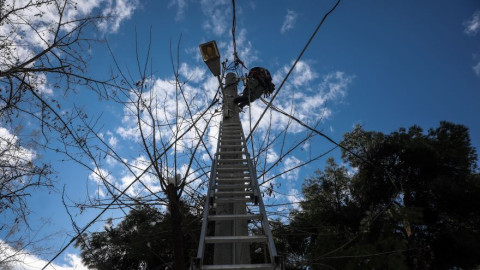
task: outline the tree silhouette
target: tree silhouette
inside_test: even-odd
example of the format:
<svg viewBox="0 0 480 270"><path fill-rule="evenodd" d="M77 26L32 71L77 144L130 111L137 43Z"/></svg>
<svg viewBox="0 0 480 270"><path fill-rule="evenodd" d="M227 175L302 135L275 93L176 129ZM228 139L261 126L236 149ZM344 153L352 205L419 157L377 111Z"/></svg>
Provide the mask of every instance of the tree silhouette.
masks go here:
<svg viewBox="0 0 480 270"><path fill-rule="evenodd" d="M172 269L172 264L174 252L170 239L174 238L170 223L171 215L167 213L163 213L154 207L143 205L137 205L118 224L114 225L111 219L107 221L103 231L84 235L85 241L81 240L77 241L76 245L82 249L81 255L85 264L89 267L100 270L118 269L120 270L145 269ZM192 256L198 242L199 231L198 228L200 224L198 219L190 213L187 207L183 206L180 211L183 217L185 232L186 254L188 254L187 259Z"/></svg>
<svg viewBox="0 0 480 270"><path fill-rule="evenodd" d="M451 269L456 267L470 269L479 265L480 222L479 211L480 180L477 170L477 153L471 145L468 128L447 122L441 122L439 127L424 132L420 127L416 126L387 134L366 131L359 127L346 134L342 143L348 151L343 151L344 161L356 171L349 176L346 167L340 167L330 160L324 170L319 172L305 183L303 190L305 197L301 211L292 214L293 219L289 227L282 229L299 236L287 248L297 250L297 264L309 265L314 269L326 269L330 267L346 269Z"/></svg>

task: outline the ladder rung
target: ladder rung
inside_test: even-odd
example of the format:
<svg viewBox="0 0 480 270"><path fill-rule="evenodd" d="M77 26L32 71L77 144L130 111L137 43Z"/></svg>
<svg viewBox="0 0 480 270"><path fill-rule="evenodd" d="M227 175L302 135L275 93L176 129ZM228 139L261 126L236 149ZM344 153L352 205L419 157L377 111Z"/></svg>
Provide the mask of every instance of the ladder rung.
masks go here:
<svg viewBox="0 0 480 270"><path fill-rule="evenodd" d="M205 243L209 244L210 243L240 243L240 242L244 243L261 242L265 242L267 241L267 237L263 235L257 235L253 236L211 236L205 237Z"/></svg>
<svg viewBox="0 0 480 270"><path fill-rule="evenodd" d="M217 167L217 171L236 171L244 169L248 169L248 165L246 164L239 164L235 167L227 167L219 166ZM227 166L232 166L232 164L230 164Z"/></svg>
<svg viewBox="0 0 480 270"><path fill-rule="evenodd" d="M242 197L249 196L253 196L253 191L222 191L218 192L215 192L215 195L220 197L221 196L244 196Z"/></svg>
<svg viewBox="0 0 480 270"><path fill-rule="evenodd" d="M254 202L254 198L233 198L229 197L225 198L224 197L220 197L220 198L215 199L215 203L236 203L245 202L243 203L250 202Z"/></svg>
<svg viewBox="0 0 480 270"><path fill-rule="evenodd" d="M242 140L240 139L224 139L222 138L220 142L221 145L225 143L226 142L230 142L228 143L235 142L239 143L239 144L235 146L244 146L240 143L242 143Z"/></svg>
<svg viewBox="0 0 480 270"><path fill-rule="evenodd" d="M249 172L248 168L243 168L245 169L239 168L238 168L234 170L221 170L217 169L217 177L220 178L239 178L246 177L250 176L250 172Z"/></svg>
<svg viewBox="0 0 480 270"><path fill-rule="evenodd" d="M250 180L250 172L247 170L243 170L238 173L225 171L223 172L219 172L217 171L216 179L224 180L239 179L245 179Z"/></svg>
<svg viewBox="0 0 480 270"><path fill-rule="evenodd" d="M243 184L218 184L217 182L216 189L223 189L221 190L230 189L235 190L249 188L250 186L250 184L247 185Z"/></svg>
<svg viewBox="0 0 480 270"><path fill-rule="evenodd" d="M260 220L262 219L262 215L260 214L238 214L236 215L210 215L209 214L208 219L213 221L224 220L231 220L248 219L252 220L257 219L255 220Z"/></svg>
<svg viewBox="0 0 480 270"><path fill-rule="evenodd" d="M216 180L220 182L225 181L250 181L250 178L248 177L245 178L244 175L236 175L240 177L235 177L235 176L230 178L224 177L220 177Z"/></svg>
<svg viewBox="0 0 480 270"><path fill-rule="evenodd" d="M248 164L228 164L222 165L224 164L217 166L217 171L220 170L232 170L242 168L248 168Z"/></svg>
<svg viewBox="0 0 480 270"><path fill-rule="evenodd" d="M221 151L217 153L220 155L231 154L246 154L246 152L244 151Z"/></svg>
<svg viewBox="0 0 480 270"><path fill-rule="evenodd" d="M217 182L217 188L219 188L219 186L225 186L225 188L230 188L231 184L240 184L245 186L243 187L249 187L251 185L250 180L230 180L226 179L228 180L222 180ZM248 183L248 186L244 184L247 183Z"/></svg>
<svg viewBox="0 0 480 270"><path fill-rule="evenodd" d="M236 166L241 168L246 166L248 169L248 164L246 164L241 161L228 161L222 160L224 161L220 161L217 163L217 167L233 166L234 167Z"/></svg>
<svg viewBox="0 0 480 270"><path fill-rule="evenodd" d="M239 161L243 162L247 162L247 159L230 159L224 158L226 159L218 159L218 162L241 162Z"/></svg>
<svg viewBox="0 0 480 270"><path fill-rule="evenodd" d="M224 189L232 188L234 187L230 187L234 184L238 184L243 185L244 188L250 187L251 184L249 180L224 180L217 182L217 189ZM246 182L249 185L245 185Z"/></svg>
<svg viewBox="0 0 480 270"><path fill-rule="evenodd" d="M250 179L240 178L220 178L222 179L217 179L217 185L219 185L227 183L227 184L230 183L235 184L244 183L248 182L250 185Z"/></svg>
<svg viewBox="0 0 480 270"><path fill-rule="evenodd" d="M249 176L249 174L245 174L241 175L237 174L236 175L230 174L231 175L225 174L220 174L222 175L217 175L217 181L221 182L228 181L239 181L250 182L250 178L244 178Z"/></svg>
<svg viewBox="0 0 480 270"><path fill-rule="evenodd" d="M270 264L236 264L234 265L204 265L200 268L202 269L215 270L223 270L221 269L230 270L253 269L260 270L271 270L275 269L274 265Z"/></svg>

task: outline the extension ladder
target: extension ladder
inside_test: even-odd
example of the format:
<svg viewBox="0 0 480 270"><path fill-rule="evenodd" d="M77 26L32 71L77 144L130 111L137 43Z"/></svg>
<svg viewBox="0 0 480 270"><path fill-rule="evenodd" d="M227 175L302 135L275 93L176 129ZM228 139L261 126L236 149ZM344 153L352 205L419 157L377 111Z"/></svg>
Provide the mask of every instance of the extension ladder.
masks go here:
<svg viewBox="0 0 480 270"><path fill-rule="evenodd" d="M281 256L277 256L276 250L259 187L255 168L249 155L243 130L238 118L227 123L221 122L216 153L212 165L205 205L197 257L192 260L192 269L269 269L274 270L283 269L283 261ZM216 259L212 255L212 251L218 256L224 247L228 254L219 255L228 258L220 258L221 264L215 264ZM230 222L226 233L219 230L215 232L219 227L220 222ZM228 205L232 206L229 213L225 214L221 213ZM245 250L250 254L241 255ZM251 256L256 259L253 264ZM259 257L264 260L259 262ZM239 249L244 249L240 253Z"/></svg>

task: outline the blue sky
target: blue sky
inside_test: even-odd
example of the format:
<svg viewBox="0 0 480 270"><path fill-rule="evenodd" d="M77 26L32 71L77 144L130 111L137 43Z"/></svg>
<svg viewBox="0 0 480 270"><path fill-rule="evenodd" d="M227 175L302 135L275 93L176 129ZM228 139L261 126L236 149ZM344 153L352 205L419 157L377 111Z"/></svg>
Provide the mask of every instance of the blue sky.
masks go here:
<svg viewBox="0 0 480 270"><path fill-rule="evenodd" d="M337 141L356 124L361 124L367 130L389 132L416 124L425 129L436 127L442 119L469 127L473 145L478 149L480 145L480 126L477 119L480 112L480 1L417 0L398 1L368 0L364 1L342 1L334 13L327 19L275 101L275 105L323 131ZM132 78L137 78L135 56L135 30L137 34L141 60L146 52L150 29L152 34L151 60L152 70L149 93L170 98L174 93L172 68L170 60L170 43L177 57L176 47L181 37L179 55L181 77L190 79L185 87L199 109L204 107L215 92L218 84L200 59L197 45L215 38L223 59L233 60L231 35L232 17L231 1L212 0L192 1L187 0L149 1L118 0L111 2L119 19L105 26L104 33L121 68L132 70ZM334 0L288 1L245 1L236 2L236 37L239 56L248 67L261 66L270 70L277 87L323 16L335 4ZM66 194L72 201L79 202L89 196L103 198L104 189L92 172L56 153L38 152L39 157L52 162L57 174L57 192L37 192L29 199L33 212L29 218L34 229L44 225L36 239L52 234L45 242L55 253L73 234L70 222L61 203L61 189L65 185ZM129 163L143 168L145 156L139 149L138 132L135 122L128 114L129 108L118 103L98 99L94 94L79 88L77 93L66 97L66 103L83 106L90 116L100 116L101 135ZM288 203L300 200L301 182L327 161L326 157L273 180L277 192L267 203ZM269 177L280 173L312 157L322 154L334 145L321 138L313 138L287 156L270 172ZM102 43L90 48L91 58L90 75L107 78L114 61ZM126 169L112 159L101 159L103 173L120 188L124 187L133 179ZM260 125L255 138L258 146L271 124L272 134L279 134L288 124L288 119L276 113L268 113ZM57 269L79 269L78 250L71 248L56 261ZM251 106L252 120L247 111L241 115L247 135L250 121L254 123L265 106L259 100ZM304 137L307 131L293 123L288 129L286 146L293 145ZM274 144L264 157L266 166L274 164L281 152L281 144ZM72 209L76 222L83 227L99 210L87 210L81 214ZM31 257L30 267L17 269L31 269L52 257L50 253ZM214 150L217 128L211 127L206 147ZM154 190L159 190L155 179L145 178L146 183ZM122 216L120 211L110 211L103 218ZM204 163L209 164L205 149L198 154ZM145 191L135 185L130 195L138 195ZM95 10L95 1L85 1L85 8ZM102 229L103 223L98 222L90 231ZM288 212L288 208L271 208L271 211ZM330 156L340 157L337 149ZM60 94L53 92L50 96L60 98Z"/></svg>

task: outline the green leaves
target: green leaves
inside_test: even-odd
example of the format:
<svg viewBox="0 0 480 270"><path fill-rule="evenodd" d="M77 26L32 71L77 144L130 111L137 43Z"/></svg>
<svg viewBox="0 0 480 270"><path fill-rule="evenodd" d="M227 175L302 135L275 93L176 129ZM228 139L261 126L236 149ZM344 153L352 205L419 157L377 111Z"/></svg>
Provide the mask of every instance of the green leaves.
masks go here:
<svg viewBox="0 0 480 270"><path fill-rule="evenodd" d="M82 259L86 265L94 269L102 270L119 269L117 270L152 269L170 269L173 259L173 247L171 243L172 231L171 233L170 215L161 212L156 208L149 206L137 206L129 212L125 218L116 225L114 225L112 220L107 220L104 231L91 233L90 235L84 235L81 239L77 240L76 246L80 247ZM197 248L198 231L197 228L201 226L199 220L189 213L187 209L183 208L185 227L186 230L185 237L186 248L189 254Z"/></svg>
<svg viewBox="0 0 480 270"><path fill-rule="evenodd" d="M325 168L306 181L302 189L306 200L301 204L303 211L292 213L292 221L288 229L293 234L300 232L290 248L296 248L297 258L301 258L300 263L291 261L286 264L307 266L313 269L396 269L446 269L457 268L470 269L480 264L480 202L480 178L477 172L477 152L471 145L468 127L442 121L439 126L425 132L419 126L413 126L408 129L402 128L389 134L364 130L359 125L351 132L344 135L344 140L341 144L351 151L341 153L346 165L338 166L332 158L328 160ZM354 174L347 173L347 167L357 168Z"/></svg>

